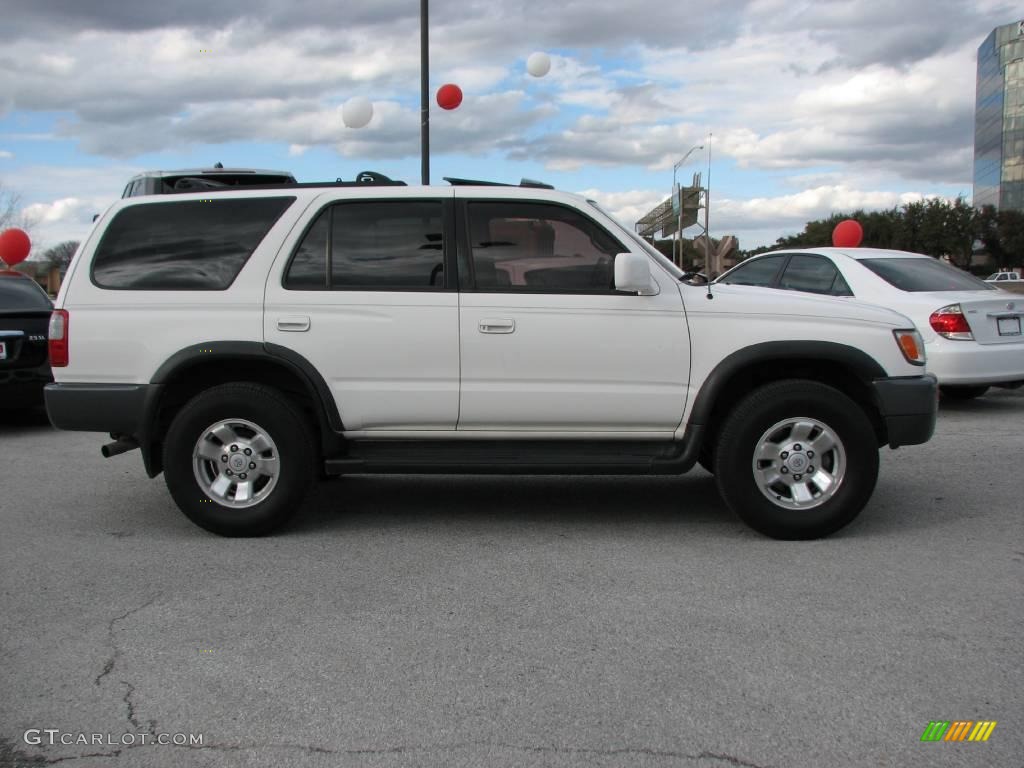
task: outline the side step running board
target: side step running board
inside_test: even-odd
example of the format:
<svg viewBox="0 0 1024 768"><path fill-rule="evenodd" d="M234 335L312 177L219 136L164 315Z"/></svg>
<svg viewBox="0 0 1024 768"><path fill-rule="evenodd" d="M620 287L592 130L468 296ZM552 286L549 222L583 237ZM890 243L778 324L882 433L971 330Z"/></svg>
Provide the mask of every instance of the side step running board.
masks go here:
<svg viewBox="0 0 1024 768"><path fill-rule="evenodd" d="M680 474L690 469L696 462L700 446L701 428L692 424L685 442L583 441L446 441L364 440L347 442L347 455L324 460L324 468L327 475L358 474L571 474L588 475L613 474Z"/></svg>

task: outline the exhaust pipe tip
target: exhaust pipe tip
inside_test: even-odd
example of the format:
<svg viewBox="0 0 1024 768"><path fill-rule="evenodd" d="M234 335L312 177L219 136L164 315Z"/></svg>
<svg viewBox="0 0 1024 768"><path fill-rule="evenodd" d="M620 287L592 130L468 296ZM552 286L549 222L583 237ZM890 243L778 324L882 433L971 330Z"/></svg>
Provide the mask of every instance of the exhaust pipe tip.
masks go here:
<svg viewBox="0 0 1024 768"><path fill-rule="evenodd" d="M138 442L132 438L122 438L102 446L100 451L105 458L110 458L117 455L133 450L140 447Z"/></svg>

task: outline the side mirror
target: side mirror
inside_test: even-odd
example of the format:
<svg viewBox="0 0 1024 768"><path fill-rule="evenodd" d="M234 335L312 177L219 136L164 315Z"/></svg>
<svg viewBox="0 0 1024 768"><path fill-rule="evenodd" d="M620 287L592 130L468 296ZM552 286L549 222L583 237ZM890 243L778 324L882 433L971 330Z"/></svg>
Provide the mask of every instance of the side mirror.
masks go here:
<svg viewBox="0 0 1024 768"><path fill-rule="evenodd" d="M658 293L657 288L653 281L648 257L642 254L627 252L616 255L614 262L614 282L616 290L634 292L643 295L654 295Z"/></svg>

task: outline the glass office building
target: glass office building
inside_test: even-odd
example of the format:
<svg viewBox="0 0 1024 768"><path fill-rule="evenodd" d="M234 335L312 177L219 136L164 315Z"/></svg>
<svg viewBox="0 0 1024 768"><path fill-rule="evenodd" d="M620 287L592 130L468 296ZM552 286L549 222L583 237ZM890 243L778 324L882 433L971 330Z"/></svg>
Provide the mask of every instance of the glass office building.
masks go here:
<svg viewBox="0 0 1024 768"><path fill-rule="evenodd" d="M978 208L985 205L1024 210L1024 20L995 28L978 49L976 95L973 205Z"/></svg>

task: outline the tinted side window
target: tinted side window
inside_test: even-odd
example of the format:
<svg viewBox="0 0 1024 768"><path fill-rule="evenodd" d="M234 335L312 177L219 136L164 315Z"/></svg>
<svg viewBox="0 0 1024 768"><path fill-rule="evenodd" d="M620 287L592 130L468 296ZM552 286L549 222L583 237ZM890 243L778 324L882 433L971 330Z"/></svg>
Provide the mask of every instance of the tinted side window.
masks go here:
<svg viewBox="0 0 1024 768"><path fill-rule="evenodd" d="M323 210L303 238L292 259L284 278L284 288L296 290L421 290L444 288L444 240L443 209L441 201L377 201L361 203L337 203Z"/></svg>
<svg viewBox="0 0 1024 768"><path fill-rule="evenodd" d="M317 218L302 240L289 265L283 282L285 289L300 290L325 290L327 286L327 260L328 230L330 218L329 211L325 210Z"/></svg>
<svg viewBox="0 0 1024 768"><path fill-rule="evenodd" d="M615 254L628 250L601 227L572 209L540 203L472 202L468 206L473 266L477 288L483 290L503 290L575 292L600 292L613 290Z"/></svg>
<svg viewBox="0 0 1024 768"><path fill-rule="evenodd" d="M196 200L144 204L125 208L117 214L104 234L93 261L92 276L94 283L101 288L139 290L223 290L229 287L255 249L276 221L296 198L290 197Z"/></svg>
<svg viewBox="0 0 1024 768"><path fill-rule="evenodd" d="M847 285L832 262L824 257L796 254L791 257L779 282L779 288L829 295L852 295Z"/></svg>
<svg viewBox="0 0 1024 768"><path fill-rule="evenodd" d="M757 286L766 287L772 285L786 257L784 254L756 259L735 268L721 281L726 284Z"/></svg>

